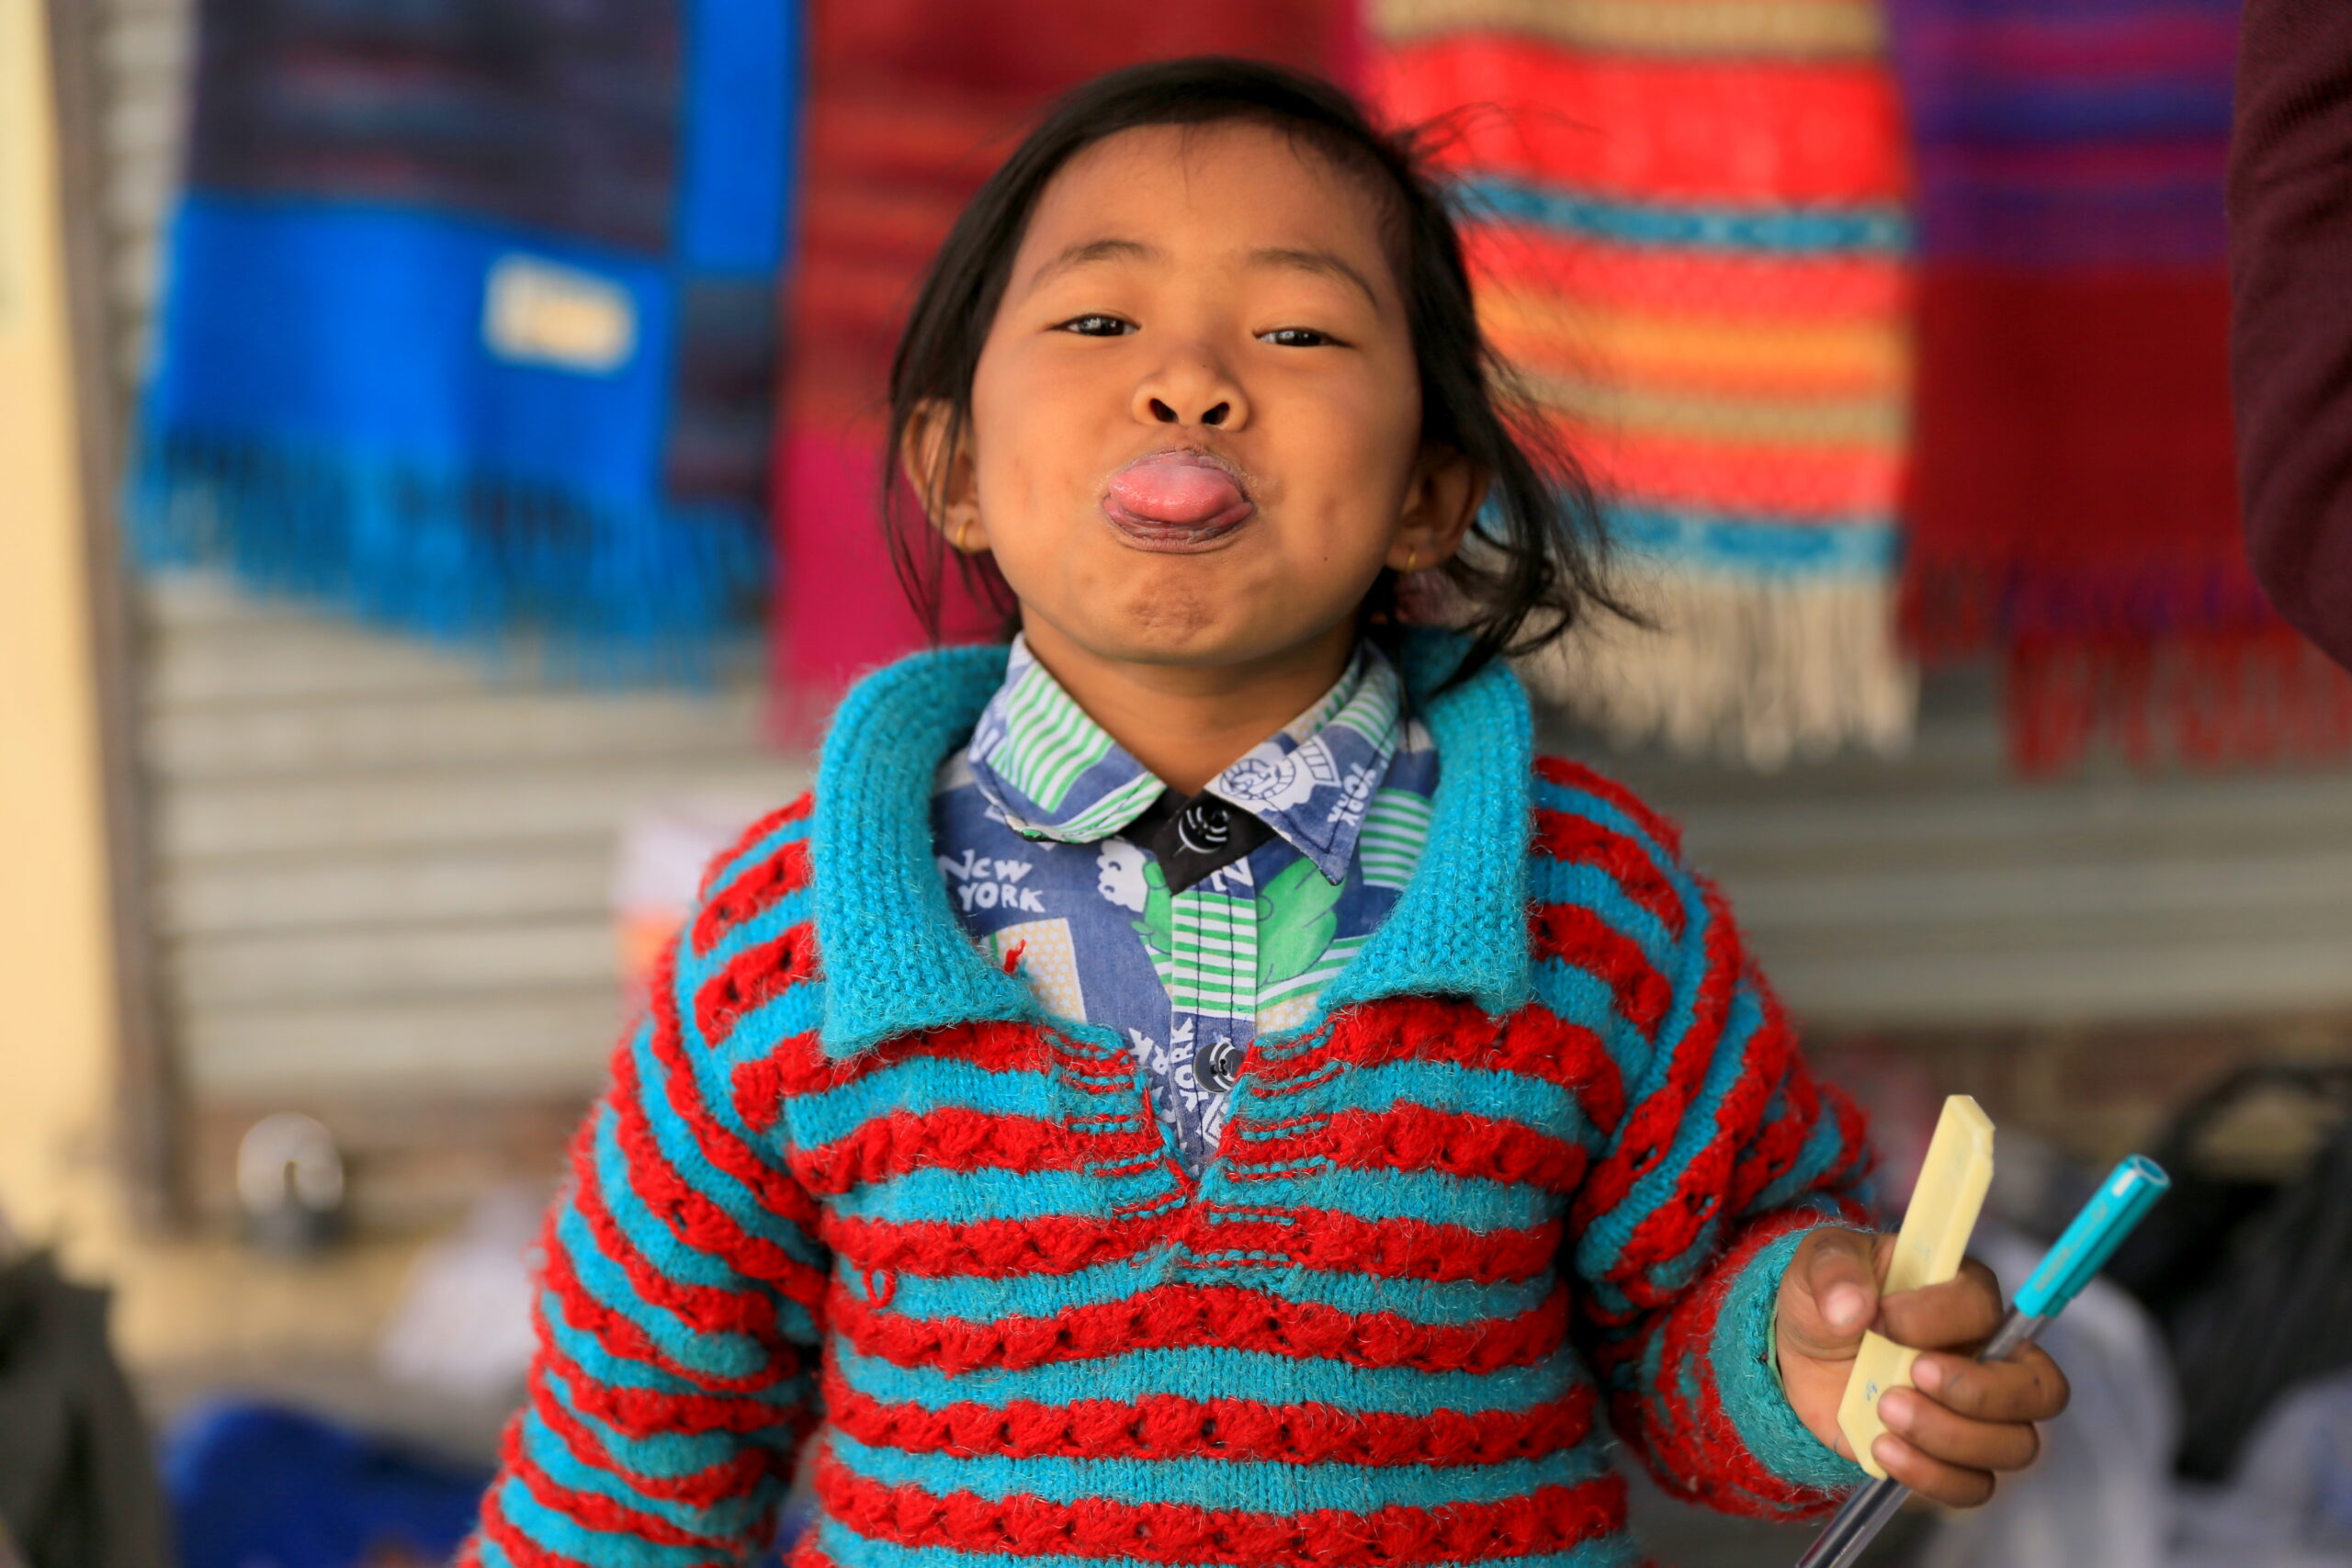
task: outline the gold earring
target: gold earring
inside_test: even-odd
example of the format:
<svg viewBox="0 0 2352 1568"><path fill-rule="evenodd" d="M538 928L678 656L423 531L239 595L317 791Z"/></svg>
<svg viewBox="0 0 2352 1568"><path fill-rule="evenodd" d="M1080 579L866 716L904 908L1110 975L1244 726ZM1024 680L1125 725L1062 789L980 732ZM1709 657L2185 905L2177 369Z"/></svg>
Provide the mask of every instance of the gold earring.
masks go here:
<svg viewBox="0 0 2352 1568"><path fill-rule="evenodd" d="M959 521L954 540L954 547L960 553L970 554L966 539L970 521L968 517Z"/></svg>
<svg viewBox="0 0 2352 1568"><path fill-rule="evenodd" d="M1408 547L1408 558L1401 575L1413 575L1418 560L1418 544Z"/></svg>

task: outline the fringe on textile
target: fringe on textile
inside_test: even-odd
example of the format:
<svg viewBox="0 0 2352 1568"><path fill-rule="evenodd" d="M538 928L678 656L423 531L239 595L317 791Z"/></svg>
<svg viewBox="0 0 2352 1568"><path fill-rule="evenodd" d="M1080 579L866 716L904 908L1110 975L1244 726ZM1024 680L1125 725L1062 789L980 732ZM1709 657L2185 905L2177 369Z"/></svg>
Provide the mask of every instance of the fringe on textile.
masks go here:
<svg viewBox="0 0 2352 1568"><path fill-rule="evenodd" d="M2096 750L2110 748L2136 768L2173 763L2207 768L2319 761L2352 753L2352 676L2284 626L2248 633L2082 641L2024 639L2007 650L2007 716L2011 760L2021 773L2048 774L2075 767Z"/></svg>
<svg viewBox="0 0 2352 1568"><path fill-rule="evenodd" d="M1883 574L1840 575L1765 580L1671 567L1622 568L1617 586L1628 603L1650 622L1646 628L1614 620L1589 625L1521 664L1533 692L1598 727L1621 745L1660 741L1685 754L1713 754L1765 772L1857 744L1890 755L1907 746L1916 716L1918 677L1899 647L1893 587Z"/></svg>
<svg viewBox="0 0 2352 1568"><path fill-rule="evenodd" d="M550 673L595 682L704 684L762 625L770 572L763 519L750 509L587 503L575 497L337 456L288 452L269 444L180 436L138 442L123 498L132 553L150 568L221 567L255 592L334 605L379 626L526 661Z"/></svg>

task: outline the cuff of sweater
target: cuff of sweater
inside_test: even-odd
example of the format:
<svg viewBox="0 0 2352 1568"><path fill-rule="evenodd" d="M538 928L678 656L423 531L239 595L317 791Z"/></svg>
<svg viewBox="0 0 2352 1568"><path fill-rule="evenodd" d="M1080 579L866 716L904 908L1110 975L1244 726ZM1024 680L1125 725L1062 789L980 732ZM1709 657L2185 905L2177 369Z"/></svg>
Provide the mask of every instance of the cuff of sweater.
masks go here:
<svg viewBox="0 0 2352 1568"><path fill-rule="evenodd" d="M1805 1427L1788 1402L1777 1368L1776 1309L1781 1279L1811 1226L1775 1238L1749 1259L1724 1295L1710 1351L1722 1402L1748 1453L1781 1480L1795 1485L1838 1493L1851 1490L1869 1479L1860 1466L1825 1445Z"/></svg>

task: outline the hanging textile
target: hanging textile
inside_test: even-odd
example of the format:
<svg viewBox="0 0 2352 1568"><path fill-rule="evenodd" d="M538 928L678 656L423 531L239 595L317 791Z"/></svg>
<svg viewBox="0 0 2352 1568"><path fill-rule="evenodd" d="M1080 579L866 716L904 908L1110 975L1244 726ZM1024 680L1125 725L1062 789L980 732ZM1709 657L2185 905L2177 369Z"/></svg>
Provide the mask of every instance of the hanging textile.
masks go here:
<svg viewBox="0 0 2352 1568"><path fill-rule="evenodd" d="M322 600L396 627L472 641L526 636L582 674L699 674L716 643L760 618L776 307L797 111L798 23L791 0L433 0L397 6L203 0L186 195L169 229L169 274L128 501L135 538L151 563L223 563L249 585Z"/></svg>
<svg viewBox="0 0 2352 1568"><path fill-rule="evenodd" d="M1356 28L1351 0L1198 0L1183 6L1138 6L1131 0L903 0L895 5L816 4L811 14L805 175L787 329L792 346L785 378L775 520L783 581L775 656L783 728L799 734L854 674L922 645L925 635L901 596L876 514L888 364L917 284L962 207L1052 96L1102 73L1141 60L1211 52L1255 56L1350 79ZM989 619L951 592L947 635L985 636Z"/></svg>
<svg viewBox="0 0 2352 1568"><path fill-rule="evenodd" d="M1452 154L1476 218L1467 233L1487 331L1600 486L1620 547L1624 588L1656 627L1596 626L1531 669L1539 688L1629 739L1659 736L1686 750L1716 750L1761 767L1854 741L1891 749L1908 737L1915 685L1895 638L1896 505L1905 460L1909 292L1906 152L1876 0L1381 0L1373 7L1378 99L1397 121L1458 115Z"/></svg>
<svg viewBox="0 0 2352 1568"><path fill-rule="evenodd" d="M2064 766L2106 738L2136 760L2224 761L2324 751L2352 742L2352 685L2275 617L2253 581L2238 530L2228 384L2223 171L2231 118L2235 0L1889 0L1897 61L1917 135L1921 203L1918 450L1905 599L1911 633L1930 660L1995 649L2006 658L2011 750L2027 769Z"/></svg>

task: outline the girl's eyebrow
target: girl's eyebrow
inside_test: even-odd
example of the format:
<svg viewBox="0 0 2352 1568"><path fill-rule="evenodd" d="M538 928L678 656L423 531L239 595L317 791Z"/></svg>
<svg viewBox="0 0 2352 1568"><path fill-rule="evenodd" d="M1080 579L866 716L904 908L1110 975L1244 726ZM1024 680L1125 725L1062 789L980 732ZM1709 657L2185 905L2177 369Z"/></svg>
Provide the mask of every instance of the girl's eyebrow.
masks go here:
<svg viewBox="0 0 2352 1568"><path fill-rule="evenodd" d="M1356 287L1376 309L1381 305L1376 292L1362 274L1336 254L1326 250L1307 248L1267 247L1253 251L1248 259L1252 266L1286 268L1341 278Z"/></svg>
<svg viewBox="0 0 2352 1568"><path fill-rule="evenodd" d="M1080 265L1113 259L1148 263L1164 262L1166 254L1153 245L1131 239L1108 237L1073 243L1039 266L1027 284L1027 292L1033 293L1052 277ZM1284 268L1340 278L1355 286L1377 310L1381 304L1377 294L1361 272L1337 254L1323 249L1295 247L1263 247L1250 252L1246 259L1250 266Z"/></svg>
<svg viewBox="0 0 2352 1568"><path fill-rule="evenodd" d="M1135 240L1113 237L1073 243L1039 266L1028 281L1027 291L1033 293L1053 276L1080 265L1114 258L1150 263L1164 259L1164 254L1156 247Z"/></svg>

